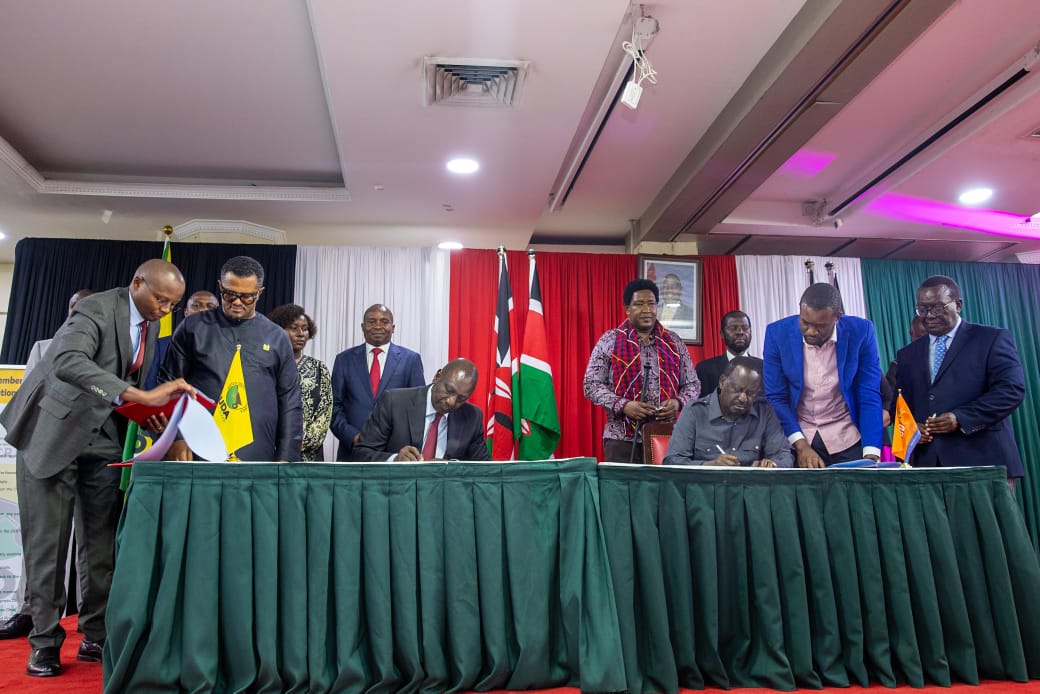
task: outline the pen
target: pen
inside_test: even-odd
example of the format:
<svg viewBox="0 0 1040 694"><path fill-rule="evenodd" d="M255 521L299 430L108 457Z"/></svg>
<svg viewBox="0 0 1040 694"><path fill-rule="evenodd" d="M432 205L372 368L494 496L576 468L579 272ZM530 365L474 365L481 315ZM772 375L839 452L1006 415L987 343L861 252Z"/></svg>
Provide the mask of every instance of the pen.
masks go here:
<svg viewBox="0 0 1040 694"><path fill-rule="evenodd" d="M723 455L726 455L726 451L718 444L716 444L716 447L719 452Z"/></svg>

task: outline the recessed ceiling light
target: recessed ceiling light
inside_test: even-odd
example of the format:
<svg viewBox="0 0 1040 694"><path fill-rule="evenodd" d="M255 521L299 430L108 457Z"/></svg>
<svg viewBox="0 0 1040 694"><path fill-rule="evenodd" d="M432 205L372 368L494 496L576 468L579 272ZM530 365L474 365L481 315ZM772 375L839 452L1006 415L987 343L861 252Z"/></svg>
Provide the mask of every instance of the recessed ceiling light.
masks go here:
<svg viewBox="0 0 1040 694"><path fill-rule="evenodd" d="M0 240L6 239L6 234L1 231L0 232Z"/></svg>
<svg viewBox="0 0 1040 694"><path fill-rule="evenodd" d="M458 174L470 174L476 172L479 168L479 164L476 160L469 158L455 158L447 162L446 167L450 172Z"/></svg>
<svg viewBox="0 0 1040 694"><path fill-rule="evenodd" d="M451 250L458 250L464 247L462 243L454 241L443 241L438 244L438 249Z"/></svg>
<svg viewBox="0 0 1040 694"><path fill-rule="evenodd" d="M978 188L965 191L958 197L959 203L970 205L979 204L988 200L993 194L993 190L989 188Z"/></svg>

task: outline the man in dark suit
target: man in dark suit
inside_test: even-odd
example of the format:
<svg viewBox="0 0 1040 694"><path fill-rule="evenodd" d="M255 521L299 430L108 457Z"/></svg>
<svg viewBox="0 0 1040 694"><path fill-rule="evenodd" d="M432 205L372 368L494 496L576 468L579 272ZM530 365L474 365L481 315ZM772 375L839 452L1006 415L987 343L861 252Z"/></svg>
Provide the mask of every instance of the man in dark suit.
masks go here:
<svg viewBox="0 0 1040 694"><path fill-rule="evenodd" d="M485 429L480 410L467 402L478 380L478 373L474 364L466 359L458 358L448 363L437 372L430 386L392 390L381 394L370 417L363 428L353 453L354 459L360 461L416 462L426 460L490 460L485 438Z"/></svg>
<svg viewBox="0 0 1040 694"><path fill-rule="evenodd" d="M390 342L395 328L393 313L385 305L377 304L365 310L362 326L365 343L346 350L337 355L332 369L333 414L330 428L340 443L337 454L337 461L351 460L351 453L362 428L372 412L378 396L390 389L421 387L426 384L420 354Z"/></svg>
<svg viewBox="0 0 1040 694"><path fill-rule="evenodd" d="M815 468L862 458L879 459L882 442L881 374L874 327L870 320L843 315L841 299L837 289L825 282L810 285L800 299L800 313L767 325L764 348L764 377L766 396L773 407L795 452L797 466Z"/></svg>
<svg viewBox="0 0 1040 694"><path fill-rule="evenodd" d="M1009 479L1023 477L1024 469L1008 417L1022 402L1025 393L1024 374L1013 338L1006 329L964 322L959 316L963 303L958 285L948 276L931 276L917 290L916 313L923 317L927 336L915 340L897 353L896 388L900 389L922 433L922 437L912 456L913 466L974 465L1004 465Z"/></svg>
<svg viewBox="0 0 1040 694"><path fill-rule="evenodd" d="M727 367L731 360L737 357L746 357L755 361L760 374L763 367L763 361L755 357L750 357L746 353L751 341L751 325L749 317L743 311L735 310L727 313L722 317L720 333L726 346L726 352L713 358L703 360L696 365L696 371L701 384L701 396L707 395L715 391L719 384L720 377Z"/></svg>
<svg viewBox="0 0 1040 694"><path fill-rule="evenodd" d="M76 659L99 663L106 634L104 620L113 567L115 530L120 508L118 489L120 472L107 464L121 460L126 421L113 414L113 406L124 401L159 406L182 393L195 390L180 378L148 391L140 389L153 356L160 318L171 312L184 293L184 280L177 268L163 260L151 260L138 267L130 286L95 294L80 301L56 335L45 355L20 387L0 417L7 432L6 440L17 449L16 478L27 578L34 627L29 637L32 650L26 671L35 677L61 674L59 651L66 634L59 623L67 599L63 584L72 515L86 573L81 579L82 595L79 622L84 637Z"/></svg>

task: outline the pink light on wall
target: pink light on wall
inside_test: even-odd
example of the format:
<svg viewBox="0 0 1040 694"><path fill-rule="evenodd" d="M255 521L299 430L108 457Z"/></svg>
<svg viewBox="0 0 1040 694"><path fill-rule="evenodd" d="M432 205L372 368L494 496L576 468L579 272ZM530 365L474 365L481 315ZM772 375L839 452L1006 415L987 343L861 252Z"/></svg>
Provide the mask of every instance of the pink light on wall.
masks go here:
<svg viewBox="0 0 1040 694"><path fill-rule="evenodd" d="M837 156L836 154L805 149L801 149L794 154L780 167L780 171L797 177L806 179L814 177L826 168Z"/></svg>
<svg viewBox="0 0 1040 694"><path fill-rule="evenodd" d="M968 208L955 204L925 199L897 193L885 193L866 206L865 211L889 218L972 230L996 235L1035 239L1040 237L1040 230L1026 228L1022 224L1024 215L995 210Z"/></svg>

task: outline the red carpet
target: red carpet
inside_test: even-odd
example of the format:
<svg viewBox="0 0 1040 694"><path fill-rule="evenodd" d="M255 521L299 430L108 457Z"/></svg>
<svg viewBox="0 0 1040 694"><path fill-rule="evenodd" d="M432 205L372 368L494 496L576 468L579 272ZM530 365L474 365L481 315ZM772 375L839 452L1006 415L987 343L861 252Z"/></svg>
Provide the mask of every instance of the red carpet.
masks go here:
<svg viewBox="0 0 1040 694"><path fill-rule="evenodd" d="M62 649L61 658L64 672L61 676L52 678L31 678L24 673L29 654L28 641L24 639L0 641L0 690L15 692L31 692L35 694L97 694L102 691L102 664L80 663L75 658L82 636L76 630L76 617L65 618L62 623L68 635ZM905 694L1023 694L1035 692L1040 694L1040 680L1028 683L996 682L986 682L977 687L957 683L950 688L931 686L916 690L906 686L890 689L882 687L862 688L826 688L822 690L799 690L807 692L823 692L829 694L849 694L853 692L869 692L873 694L888 694L894 692ZM728 690L739 694L775 694L775 690L753 688ZM544 694L581 694L577 688L558 688L547 690L538 690ZM680 690L685 694L695 694L695 690ZM723 692L719 689L708 689L707 692Z"/></svg>

